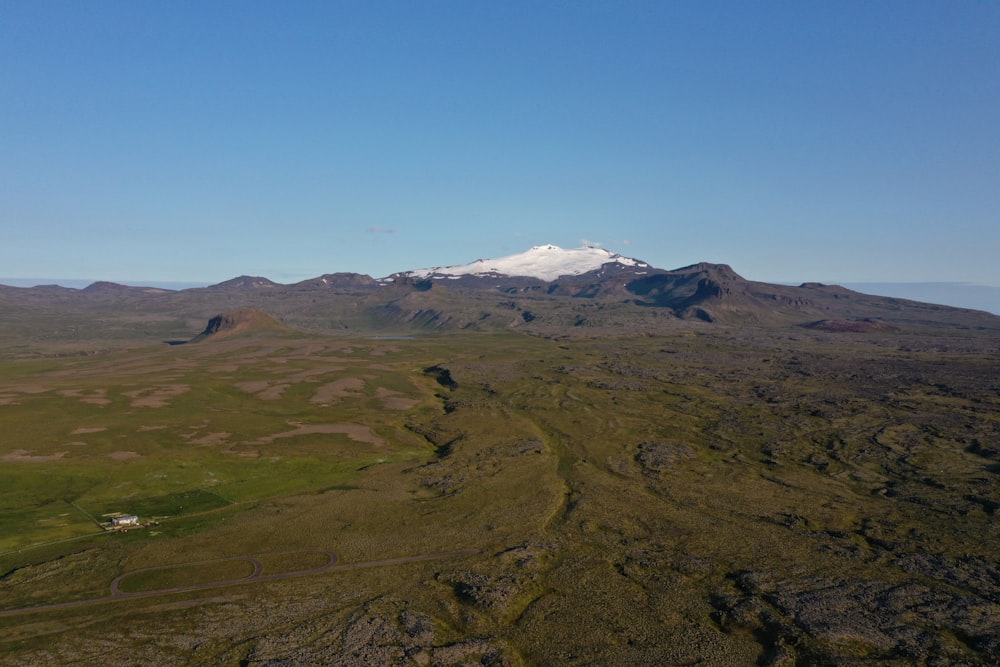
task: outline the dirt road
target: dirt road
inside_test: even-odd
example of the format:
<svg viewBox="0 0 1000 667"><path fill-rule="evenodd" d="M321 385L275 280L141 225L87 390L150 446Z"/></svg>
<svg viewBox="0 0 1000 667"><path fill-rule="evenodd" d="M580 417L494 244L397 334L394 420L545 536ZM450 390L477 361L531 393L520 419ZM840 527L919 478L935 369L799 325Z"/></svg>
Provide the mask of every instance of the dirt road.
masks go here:
<svg viewBox="0 0 1000 667"><path fill-rule="evenodd" d="M409 556L357 563L339 564L339 558L334 552L324 549L305 549L292 552L277 552L265 554L258 554L141 569L121 574L111 582L109 597L97 598L6 610L0 610L0 617L60 610L120 601L146 598L236 585L278 581L329 573L426 561L473 555L480 551L474 549ZM252 574L244 577L169 588L137 592L125 592L121 590L121 582L131 576L150 571L212 564L231 561L236 562L241 561L250 562L253 566ZM327 555L329 559L325 565L305 570L265 574L261 558L271 555L316 552Z"/></svg>

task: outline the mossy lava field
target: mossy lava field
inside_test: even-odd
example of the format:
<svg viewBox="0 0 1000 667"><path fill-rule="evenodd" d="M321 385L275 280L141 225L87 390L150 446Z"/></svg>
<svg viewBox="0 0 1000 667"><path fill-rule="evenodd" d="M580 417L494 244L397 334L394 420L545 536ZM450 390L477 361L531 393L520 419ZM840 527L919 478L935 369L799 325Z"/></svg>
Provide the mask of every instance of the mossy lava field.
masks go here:
<svg viewBox="0 0 1000 667"><path fill-rule="evenodd" d="M260 330L194 344L141 346L81 356L0 359L0 663L16 665L988 665L1000 663L1000 491L1000 370L996 332L963 331L758 329L690 323L657 333L545 336L508 331L435 333L385 338ZM109 525L132 516L138 525Z"/></svg>

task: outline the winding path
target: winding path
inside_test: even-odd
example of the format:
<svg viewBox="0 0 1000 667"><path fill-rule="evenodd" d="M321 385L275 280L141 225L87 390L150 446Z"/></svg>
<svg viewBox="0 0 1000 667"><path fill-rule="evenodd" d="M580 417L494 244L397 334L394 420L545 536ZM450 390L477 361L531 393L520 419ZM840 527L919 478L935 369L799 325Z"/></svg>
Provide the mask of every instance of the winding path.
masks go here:
<svg viewBox="0 0 1000 667"><path fill-rule="evenodd" d="M59 610L119 601L146 598L244 584L278 581L321 574L450 558L477 554L480 550L474 549L409 556L355 563L339 564L339 558L334 552L324 549L303 549L291 551L250 555L138 569L118 575L110 584L110 596L6 610L0 610L0 617ZM145 572L219 563L242 561L252 563L253 572L245 577L139 592L126 592L121 590L121 582L131 576ZM326 564L316 568L271 574L264 574L264 566L260 559L268 556L310 552L325 554L329 559Z"/></svg>

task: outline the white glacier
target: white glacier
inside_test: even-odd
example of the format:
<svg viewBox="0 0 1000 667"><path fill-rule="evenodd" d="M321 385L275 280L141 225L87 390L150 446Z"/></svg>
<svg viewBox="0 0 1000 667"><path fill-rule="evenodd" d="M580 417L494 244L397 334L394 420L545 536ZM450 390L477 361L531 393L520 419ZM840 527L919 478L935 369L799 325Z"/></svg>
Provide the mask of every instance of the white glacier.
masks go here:
<svg viewBox="0 0 1000 667"><path fill-rule="evenodd" d="M418 278L472 276L508 276L531 277L551 282L562 276L577 275L598 269L609 263L616 263L627 266L644 267L649 266L643 262L616 254L602 248L592 247L584 247L573 249L563 249L554 245L549 244L533 247L526 252L494 259L480 259L468 264L415 270L402 273L405 277Z"/></svg>

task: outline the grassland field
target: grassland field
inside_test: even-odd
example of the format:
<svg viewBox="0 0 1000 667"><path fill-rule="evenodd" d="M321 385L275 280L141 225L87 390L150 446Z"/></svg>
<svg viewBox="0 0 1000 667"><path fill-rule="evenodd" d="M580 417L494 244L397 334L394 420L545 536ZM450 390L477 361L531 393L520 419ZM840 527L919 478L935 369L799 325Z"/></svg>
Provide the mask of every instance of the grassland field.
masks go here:
<svg viewBox="0 0 1000 667"><path fill-rule="evenodd" d="M314 549L328 549L349 563L472 548L478 555L0 617L0 664L495 664L522 665L989 664L1000 657L1000 587L997 476L1000 470L1000 382L997 341L986 335L838 334L693 326L660 335L544 338L511 332L446 334L390 341L275 332L188 345L144 347L91 356L0 360L0 610L106 597L115 576L155 567L126 581L130 593L247 575L246 560L184 568L184 564L266 554L265 569L293 572L323 565ZM158 524L120 534L97 525L116 512Z"/></svg>

